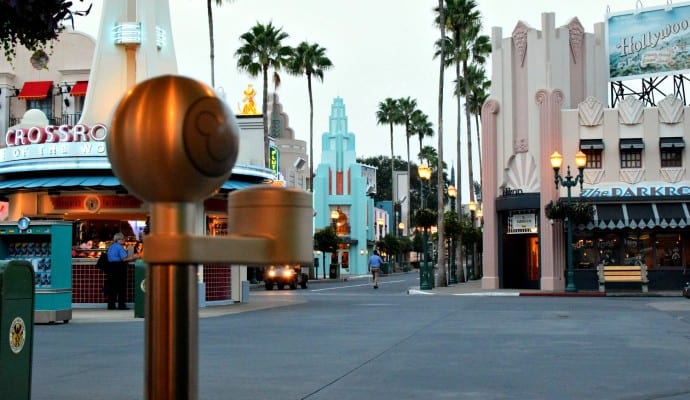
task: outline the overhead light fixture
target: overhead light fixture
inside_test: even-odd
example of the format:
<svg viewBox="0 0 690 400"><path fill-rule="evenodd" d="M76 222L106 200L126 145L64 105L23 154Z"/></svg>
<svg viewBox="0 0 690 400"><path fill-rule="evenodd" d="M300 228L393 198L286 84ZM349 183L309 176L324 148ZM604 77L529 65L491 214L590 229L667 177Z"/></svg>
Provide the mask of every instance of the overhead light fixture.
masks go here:
<svg viewBox="0 0 690 400"><path fill-rule="evenodd" d="M124 22L117 25L113 28L114 42L116 44L121 44L125 45L130 44L141 44L141 23L137 22Z"/></svg>

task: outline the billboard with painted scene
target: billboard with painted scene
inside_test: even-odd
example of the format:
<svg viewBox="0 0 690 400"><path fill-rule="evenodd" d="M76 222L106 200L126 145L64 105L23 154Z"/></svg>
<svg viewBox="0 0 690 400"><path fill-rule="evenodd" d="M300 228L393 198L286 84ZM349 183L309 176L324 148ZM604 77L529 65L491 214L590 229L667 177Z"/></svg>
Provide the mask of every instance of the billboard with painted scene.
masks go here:
<svg viewBox="0 0 690 400"><path fill-rule="evenodd" d="M657 7L641 8L629 11L607 14L606 21L607 54L609 65L609 81L618 81L636 78L687 73L690 69L690 2L676 4L669 4Z"/></svg>

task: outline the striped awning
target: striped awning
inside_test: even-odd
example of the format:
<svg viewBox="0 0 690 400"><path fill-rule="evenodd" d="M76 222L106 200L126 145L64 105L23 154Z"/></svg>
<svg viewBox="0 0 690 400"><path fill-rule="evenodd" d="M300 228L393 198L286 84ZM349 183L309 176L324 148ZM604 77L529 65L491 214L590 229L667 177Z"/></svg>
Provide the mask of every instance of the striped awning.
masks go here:
<svg viewBox="0 0 690 400"><path fill-rule="evenodd" d="M53 189L84 188L114 188L122 185L118 178L111 176L66 176L62 177L40 177L0 180L0 188L4 193L22 190ZM237 190L255 185L256 183L234 180L228 180L220 187L226 191Z"/></svg>
<svg viewBox="0 0 690 400"><path fill-rule="evenodd" d="M83 96L85 96L87 91L88 85L88 81L79 81L75 83L70 92L70 95L74 97Z"/></svg>
<svg viewBox="0 0 690 400"><path fill-rule="evenodd" d="M25 82L18 96L19 99L29 100L33 100L44 99L48 96L49 91L52 87L54 81L28 81L30 82Z"/></svg>
<svg viewBox="0 0 690 400"><path fill-rule="evenodd" d="M690 215L688 203L681 203L635 203L595 204L595 213L594 220L586 226L589 229L621 229L625 228L636 229L667 228L682 228L690 226Z"/></svg>

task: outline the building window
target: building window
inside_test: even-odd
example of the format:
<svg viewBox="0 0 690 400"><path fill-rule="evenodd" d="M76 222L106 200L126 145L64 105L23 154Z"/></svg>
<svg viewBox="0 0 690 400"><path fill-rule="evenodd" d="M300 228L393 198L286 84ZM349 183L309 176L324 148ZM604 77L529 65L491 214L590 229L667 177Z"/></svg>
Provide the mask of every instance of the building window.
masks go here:
<svg viewBox="0 0 690 400"><path fill-rule="evenodd" d="M30 99L26 100L27 102L27 109L37 109L43 112L49 120L53 117L52 106L52 96L49 96L43 99Z"/></svg>
<svg viewBox="0 0 690 400"><path fill-rule="evenodd" d="M682 167L682 149L678 148L662 148L660 156L661 156L661 168L678 167Z"/></svg>
<svg viewBox="0 0 690 400"><path fill-rule="evenodd" d="M630 149L628 150L621 150L620 155L621 164L620 165L621 168L642 168L642 151L637 149Z"/></svg>
<svg viewBox="0 0 690 400"><path fill-rule="evenodd" d="M584 154L587 156L587 160L585 168L590 169L602 169L602 153L603 153L601 149L590 149L588 150L583 150Z"/></svg>

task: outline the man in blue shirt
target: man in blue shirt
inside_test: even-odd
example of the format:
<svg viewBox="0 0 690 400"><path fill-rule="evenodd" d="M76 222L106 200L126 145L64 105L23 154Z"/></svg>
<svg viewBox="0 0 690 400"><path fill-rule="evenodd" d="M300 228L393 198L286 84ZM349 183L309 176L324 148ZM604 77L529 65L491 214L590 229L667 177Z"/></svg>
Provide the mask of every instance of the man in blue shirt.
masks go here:
<svg viewBox="0 0 690 400"><path fill-rule="evenodd" d="M378 280L380 268L383 262L382 258L379 255L378 251L374 250L373 255L369 258L368 265L373 277L374 289L378 289Z"/></svg>
<svg viewBox="0 0 690 400"><path fill-rule="evenodd" d="M107 274L107 283L106 283L108 302L108 309L115 309L116 301L120 310L127 310L126 300L127 290L127 275L128 263L137 259L138 255L128 256L128 251L124 248L125 238L122 233L116 233L113 238L113 244L107 249L107 257L110 264Z"/></svg>

